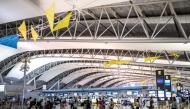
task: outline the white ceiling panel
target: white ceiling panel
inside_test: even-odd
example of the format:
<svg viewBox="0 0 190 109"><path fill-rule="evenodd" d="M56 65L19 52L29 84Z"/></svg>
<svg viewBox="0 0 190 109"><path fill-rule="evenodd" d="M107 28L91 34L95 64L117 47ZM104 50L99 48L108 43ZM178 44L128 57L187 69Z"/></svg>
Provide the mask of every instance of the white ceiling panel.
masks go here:
<svg viewBox="0 0 190 109"><path fill-rule="evenodd" d="M100 6L115 3L126 1L126 0L0 0L0 24L15 21L29 18L46 15L44 13L45 9L46 11L54 2L55 4L55 13L65 12L71 10L73 10L73 6L74 4L80 9L97 6ZM70 1L72 1L73 2L68 2ZM68 1L66 2L64 1Z"/></svg>
<svg viewBox="0 0 190 109"><path fill-rule="evenodd" d="M107 43L109 44L101 43L95 43L87 42L83 43L69 42L35 42L37 43L31 42L18 42L18 49L11 48L6 46L0 45L0 61L15 54L27 51L41 50L56 49L68 49L72 48L77 49L75 48L97 49L126 49L135 50L133 49L140 50L176 50L183 51L181 50L188 51L189 51L190 45L190 44L176 43Z"/></svg>

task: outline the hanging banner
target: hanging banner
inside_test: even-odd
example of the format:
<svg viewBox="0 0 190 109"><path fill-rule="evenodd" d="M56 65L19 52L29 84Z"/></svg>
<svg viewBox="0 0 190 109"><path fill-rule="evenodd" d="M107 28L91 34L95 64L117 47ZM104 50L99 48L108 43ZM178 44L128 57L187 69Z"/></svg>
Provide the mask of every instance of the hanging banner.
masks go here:
<svg viewBox="0 0 190 109"><path fill-rule="evenodd" d="M171 91L172 93L171 86L171 76L169 75L165 75L165 90L166 100L172 100L172 94Z"/></svg>
<svg viewBox="0 0 190 109"><path fill-rule="evenodd" d="M165 80L164 82L165 79L164 74L164 70L156 70L156 84L158 91L157 89L157 94L158 96L157 97L158 101L165 101Z"/></svg>

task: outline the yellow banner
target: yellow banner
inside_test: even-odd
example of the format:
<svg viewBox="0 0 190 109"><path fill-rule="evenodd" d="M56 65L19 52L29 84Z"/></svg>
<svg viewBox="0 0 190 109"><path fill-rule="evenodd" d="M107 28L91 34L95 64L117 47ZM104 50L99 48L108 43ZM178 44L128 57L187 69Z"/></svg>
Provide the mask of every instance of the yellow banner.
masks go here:
<svg viewBox="0 0 190 109"><path fill-rule="evenodd" d="M174 81L178 80L178 77L172 77L172 81Z"/></svg>
<svg viewBox="0 0 190 109"><path fill-rule="evenodd" d="M110 60L112 61L104 62L103 65L104 67L108 67L114 64L120 65L128 63L133 62L132 60Z"/></svg>
<svg viewBox="0 0 190 109"><path fill-rule="evenodd" d="M144 62L146 62L160 58L160 56L155 56L153 57L146 57L144 58Z"/></svg>
<svg viewBox="0 0 190 109"><path fill-rule="evenodd" d="M142 85L148 82L150 80L146 79L148 80L144 80L139 83Z"/></svg>
<svg viewBox="0 0 190 109"><path fill-rule="evenodd" d="M18 29L21 33L25 41L27 40L27 35L26 24L24 20L22 23L18 28Z"/></svg>
<svg viewBox="0 0 190 109"><path fill-rule="evenodd" d="M179 57L179 54L174 53L170 53L172 54L168 54L170 55L168 56Z"/></svg>
<svg viewBox="0 0 190 109"><path fill-rule="evenodd" d="M35 43L39 35L38 34L35 30L31 24L31 33L34 41Z"/></svg>
<svg viewBox="0 0 190 109"><path fill-rule="evenodd" d="M54 31L64 28L68 27L70 22L70 19L72 15L72 12L68 13L70 14L66 14L68 15L62 19L55 27L53 30Z"/></svg>
<svg viewBox="0 0 190 109"><path fill-rule="evenodd" d="M54 9L55 11L54 7L55 9L54 2L45 12L45 14L49 23L51 31L53 32L54 22Z"/></svg>

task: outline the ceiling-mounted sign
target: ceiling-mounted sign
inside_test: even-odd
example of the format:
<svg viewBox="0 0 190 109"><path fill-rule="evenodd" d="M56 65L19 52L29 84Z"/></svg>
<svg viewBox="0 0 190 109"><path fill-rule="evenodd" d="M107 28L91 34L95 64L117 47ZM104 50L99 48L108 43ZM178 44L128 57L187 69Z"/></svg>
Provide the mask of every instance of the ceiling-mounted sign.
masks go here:
<svg viewBox="0 0 190 109"><path fill-rule="evenodd" d="M181 93L181 83L177 83L176 85L177 89L177 93Z"/></svg>
<svg viewBox="0 0 190 109"><path fill-rule="evenodd" d="M165 75L165 92L166 100L172 100L171 87L171 76L169 75Z"/></svg>
<svg viewBox="0 0 190 109"><path fill-rule="evenodd" d="M165 83L164 70L156 70L156 85L158 90L157 91L158 97L157 95L158 101L164 101L165 99Z"/></svg>

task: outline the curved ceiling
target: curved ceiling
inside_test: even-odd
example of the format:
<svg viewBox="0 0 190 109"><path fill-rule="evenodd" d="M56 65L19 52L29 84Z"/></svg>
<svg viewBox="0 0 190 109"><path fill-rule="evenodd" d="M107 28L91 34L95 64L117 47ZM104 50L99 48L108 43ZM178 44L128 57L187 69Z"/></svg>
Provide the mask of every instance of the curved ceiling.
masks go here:
<svg viewBox="0 0 190 109"><path fill-rule="evenodd" d="M91 7L104 5L121 2L125 1L127 0L109 0L111 1L104 0L70 0L72 1L66 0L30 0L24 1L26 0L13 0L9 1L5 0L1 0L0 7L0 15L1 17L0 24L14 21L21 20L33 17L36 17L44 15L44 11L46 10L54 3L56 8L55 9L55 13L57 13L69 11L73 10L73 5L76 5L78 9L82 9ZM74 2L76 1L76 3Z"/></svg>

